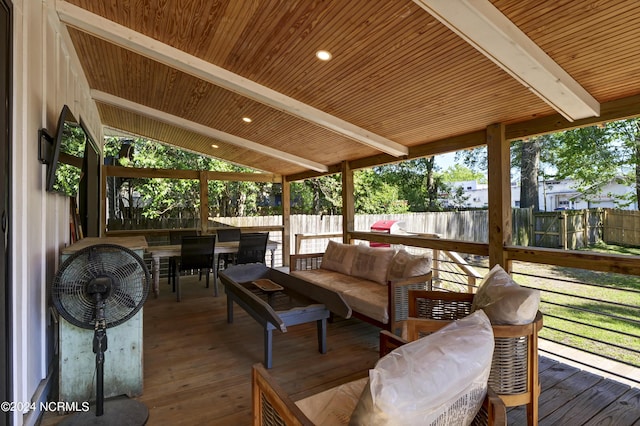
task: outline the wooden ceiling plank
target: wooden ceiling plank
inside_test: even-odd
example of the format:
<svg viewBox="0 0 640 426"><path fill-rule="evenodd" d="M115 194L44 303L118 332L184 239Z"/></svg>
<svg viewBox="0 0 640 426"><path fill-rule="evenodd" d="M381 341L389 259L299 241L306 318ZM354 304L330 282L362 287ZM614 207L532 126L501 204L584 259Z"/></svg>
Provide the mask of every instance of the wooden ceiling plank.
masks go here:
<svg viewBox="0 0 640 426"><path fill-rule="evenodd" d="M226 144L215 150L215 154L209 154L211 142L218 142L209 137L195 133L189 130L180 128L167 124L163 126L170 132L146 131L140 129L125 131L116 127L106 124L104 128L105 136L110 136L130 138L141 138L157 142L161 144L196 154L224 161L229 164L244 168L250 168L261 173L280 176L282 173L274 173L273 170L286 171L284 164L291 169L291 165L283 160L274 160L262 154L247 150L239 149L234 145ZM147 121L156 123L151 119L134 114L100 102L98 105L101 117L105 117L105 108L132 117L136 117L136 122L140 122L139 118L147 118ZM194 145L186 145L179 142L185 139L184 133L189 134L188 139L192 142L201 138L201 149ZM269 166L272 170L265 170L265 165ZM229 147L233 148L231 152Z"/></svg>
<svg viewBox="0 0 640 426"><path fill-rule="evenodd" d="M176 116L99 91L92 90L91 95L94 100L118 107L165 123L173 125L234 145L276 158L320 172L325 172L329 169L325 165L256 143L252 141L193 122L180 117Z"/></svg>
<svg viewBox="0 0 640 426"><path fill-rule="evenodd" d="M242 95L269 106L311 122L381 151L396 156L406 155L409 149L405 146L374 133L271 89L187 53L87 11L64 1L57 1L56 6L60 19L64 23L149 58Z"/></svg>
<svg viewBox="0 0 640 426"><path fill-rule="evenodd" d="M462 0L415 0L413 1L462 38L514 78L536 94L570 121L600 115L600 106L598 101L511 21L487 0L470 2Z"/></svg>

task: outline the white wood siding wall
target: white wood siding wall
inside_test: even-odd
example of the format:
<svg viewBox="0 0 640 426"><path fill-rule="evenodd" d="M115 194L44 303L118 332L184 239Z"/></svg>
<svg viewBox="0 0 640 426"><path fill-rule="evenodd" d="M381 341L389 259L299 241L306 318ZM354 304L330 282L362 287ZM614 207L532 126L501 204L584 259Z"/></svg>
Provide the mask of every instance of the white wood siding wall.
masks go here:
<svg viewBox="0 0 640 426"><path fill-rule="evenodd" d="M46 167L38 162L38 130L43 127L55 134L58 116L64 104L68 105L77 119L82 118L98 143L103 138L97 109L90 98L88 86L71 46L68 35L53 12L54 0L13 0L13 51L12 190L11 210L12 256L11 267L12 309L11 319L12 331L13 385L11 392L15 401L40 401L47 390L54 347L53 327L48 311L47 289L57 269L59 252L68 242L68 224L69 198L44 191ZM34 425L39 412L24 413L13 413L13 423L17 425Z"/></svg>

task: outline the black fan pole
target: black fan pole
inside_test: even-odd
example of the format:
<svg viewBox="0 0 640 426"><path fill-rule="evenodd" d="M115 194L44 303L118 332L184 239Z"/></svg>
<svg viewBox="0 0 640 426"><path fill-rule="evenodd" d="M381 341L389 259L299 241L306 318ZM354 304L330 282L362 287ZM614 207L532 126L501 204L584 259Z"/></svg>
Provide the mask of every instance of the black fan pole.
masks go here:
<svg viewBox="0 0 640 426"><path fill-rule="evenodd" d="M96 370L97 374L96 389L96 416L102 416L104 413L104 370L105 352L107 349L107 338L104 317L101 321L96 321L96 328L94 334L93 350L96 355ZM103 312L104 310L104 301L100 301Z"/></svg>
<svg viewBox="0 0 640 426"><path fill-rule="evenodd" d="M107 342L105 312L105 301L103 296L108 290L111 284L109 280L104 278L98 278L93 280L88 289L88 293L94 296L96 304L95 312L96 316L93 346L93 351L96 355L96 416L102 416L104 413L104 370L105 352L107 349Z"/></svg>

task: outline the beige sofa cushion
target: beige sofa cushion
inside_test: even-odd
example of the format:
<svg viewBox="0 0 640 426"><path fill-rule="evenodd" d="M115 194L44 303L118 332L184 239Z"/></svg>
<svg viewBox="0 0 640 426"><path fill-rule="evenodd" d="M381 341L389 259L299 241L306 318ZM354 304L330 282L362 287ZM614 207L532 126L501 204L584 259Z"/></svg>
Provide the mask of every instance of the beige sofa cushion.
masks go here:
<svg viewBox="0 0 640 426"><path fill-rule="evenodd" d="M357 312L371 318L386 324L389 322L389 315L387 311L387 307L388 293L387 286L380 285L372 281L349 275L345 275L338 272L320 269L314 270L291 271L291 275L298 277L317 285L340 293L353 312Z"/></svg>
<svg viewBox="0 0 640 426"><path fill-rule="evenodd" d="M428 274L431 270L432 266L432 255L430 254L414 255L403 249L399 249L393 257L390 264L388 280L395 280Z"/></svg>
<svg viewBox="0 0 640 426"><path fill-rule="evenodd" d="M395 252L393 248L371 247L364 244L356 245L357 250L351 273L351 275L373 281L383 285L387 284L387 280L390 264Z"/></svg>
<svg viewBox="0 0 640 426"><path fill-rule="evenodd" d="M368 382L368 378L366 377L361 379L349 382L303 399L295 403L311 421L316 425L347 425L353 411L364 388Z"/></svg>
<svg viewBox="0 0 640 426"><path fill-rule="evenodd" d="M326 249L323 255L320 268L340 272L347 275L351 274L357 248L355 245L339 243L330 240Z"/></svg>

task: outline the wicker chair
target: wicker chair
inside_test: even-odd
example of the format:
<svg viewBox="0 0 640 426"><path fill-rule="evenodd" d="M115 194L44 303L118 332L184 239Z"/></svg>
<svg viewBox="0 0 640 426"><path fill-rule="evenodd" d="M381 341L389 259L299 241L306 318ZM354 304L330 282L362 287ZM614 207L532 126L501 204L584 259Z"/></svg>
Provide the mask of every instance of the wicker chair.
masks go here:
<svg viewBox="0 0 640 426"><path fill-rule="evenodd" d="M275 426L306 425L313 426L314 424L277 383L262 364L254 364L252 371L253 426ZM481 408L474 419L472 425L477 426L487 425L498 426L506 426L506 407L504 403L493 390L489 387ZM408 342L384 329L380 334L380 352L382 356L394 349Z"/></svg>
<svg viewBox="0 0 640 426"><path fill-rule="evenodd" d="M507 407L526 405L528 425L538 425L538 401L540 393L540 387L538 371L538 333L543 325L542 314L538 312L533 323L522 325L493 325L495 345L492 367L489 379L489 385L500 397ZM405 339L413 340L437 330L452 321L470 314L474 295L467 293L454 293L439 291L419 291L411 290L409 294L409 317L422 319L418 321L408 320L403 331Z"/></svg>

